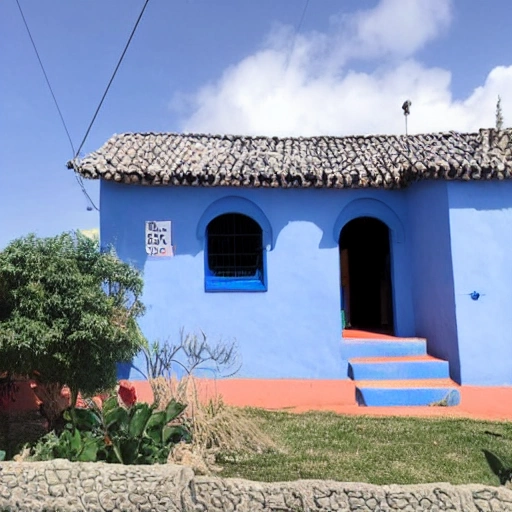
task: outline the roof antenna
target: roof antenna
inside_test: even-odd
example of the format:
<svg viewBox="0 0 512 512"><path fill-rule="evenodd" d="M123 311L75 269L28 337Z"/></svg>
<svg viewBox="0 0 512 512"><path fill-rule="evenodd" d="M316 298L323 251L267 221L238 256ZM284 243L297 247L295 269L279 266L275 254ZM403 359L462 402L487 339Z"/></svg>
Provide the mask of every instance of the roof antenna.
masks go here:
<svg viewBox="0 0 512 512"><path fill-rule="evenodd" d="M407 118L410 113L410 108L411 104L412 104L410 100L407 100L403 103L402 108L404 113L405 121L405 131L406 137L408 134L408 129Z"/></svg>

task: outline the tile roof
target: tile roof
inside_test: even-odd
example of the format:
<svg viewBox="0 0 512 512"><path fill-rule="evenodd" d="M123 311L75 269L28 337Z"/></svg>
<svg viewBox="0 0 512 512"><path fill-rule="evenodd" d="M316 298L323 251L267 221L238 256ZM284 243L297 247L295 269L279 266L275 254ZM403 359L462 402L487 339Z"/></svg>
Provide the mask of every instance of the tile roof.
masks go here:
<svg viewBox="0 0 512 512"><path fill-rule="evenodd" d="M201 186L357 188L365 187L388 188L401 188L414 181L426 179L471 180L508 179L512 177L512 129L503 130L483 129L476 133L467 134L454 132L404 136L348 136L344 137L324 136L305 138L157 133L141 133L114 135L104 146L82 159L67 164L86 178L110 180L123 183L137 183L145 185Z"/></svg>

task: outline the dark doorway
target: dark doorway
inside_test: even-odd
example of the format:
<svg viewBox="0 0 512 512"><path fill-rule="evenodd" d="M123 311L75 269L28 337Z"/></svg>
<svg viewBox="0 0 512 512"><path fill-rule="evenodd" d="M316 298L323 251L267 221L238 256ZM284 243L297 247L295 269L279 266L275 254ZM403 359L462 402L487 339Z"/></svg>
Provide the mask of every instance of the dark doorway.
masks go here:
<svg viewBox="0 0 512 512"><path fill-rule="evenodd" d="M340 255L340 265L342 296L342 305L345 327L390 334L394 333L390 246L390 235L388 227L382 222L376 219L368 217L362 217L350 221L342 230L339 241Z"/></svg>

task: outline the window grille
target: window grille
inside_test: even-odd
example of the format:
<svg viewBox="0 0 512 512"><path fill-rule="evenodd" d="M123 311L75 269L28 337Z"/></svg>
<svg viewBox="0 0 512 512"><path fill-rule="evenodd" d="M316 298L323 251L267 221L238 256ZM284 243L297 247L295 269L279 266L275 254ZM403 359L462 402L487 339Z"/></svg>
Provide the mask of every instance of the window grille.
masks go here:
<svg viewBox="0 0 512 512"><path fill-rule="evenodd" d="M208 247L208 267L212 276L230 278L239 278L261 276L263 272L262 243L262 231L258 223L246 215L229 213L221 215L210 222L207 229Z"/></svg>

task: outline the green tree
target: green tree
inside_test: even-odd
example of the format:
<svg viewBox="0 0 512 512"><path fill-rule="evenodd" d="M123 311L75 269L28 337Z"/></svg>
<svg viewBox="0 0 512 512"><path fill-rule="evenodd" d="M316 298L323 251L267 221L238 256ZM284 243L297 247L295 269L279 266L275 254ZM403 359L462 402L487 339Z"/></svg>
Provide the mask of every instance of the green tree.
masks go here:
<svg viewBox="0 0 512 512"><path fill-rule="evenodd" d="M140 300L143 284L142 277L136 269L118 259L113 251L100 252L98 243L77 232L64 234L51 238L41 238L31 235L13 241L0 255L0 369L20 375L37 375L41 383L55 383L69 386L71 393L71 405L75 406L78 393L91 394L115 385L116 379L116 363L130 360L140 349L143 343L136 320L145 310Z"/></svg>

